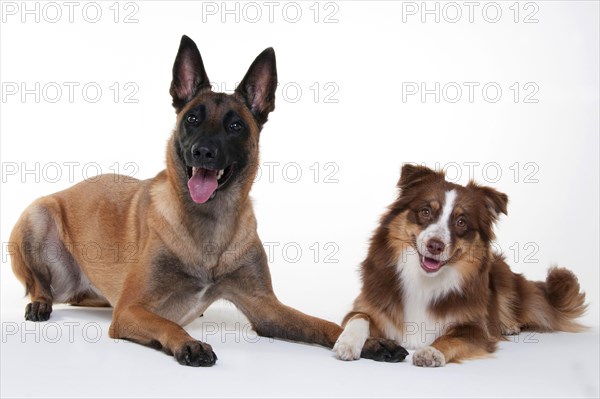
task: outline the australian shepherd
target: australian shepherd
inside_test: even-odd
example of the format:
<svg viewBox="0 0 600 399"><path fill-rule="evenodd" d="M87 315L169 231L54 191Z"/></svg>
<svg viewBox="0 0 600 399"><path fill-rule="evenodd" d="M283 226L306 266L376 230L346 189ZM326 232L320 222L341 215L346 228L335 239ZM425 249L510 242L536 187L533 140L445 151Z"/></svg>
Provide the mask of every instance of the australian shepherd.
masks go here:
<svg viewBox="0 0 600 399"><path fill-rule="evenodd" d="M570 270L551 267L545 281L533 282L511 271L503 256L494 252L491 245L494 238L493 226L501 213L507 214L508 196L491 188L472 183L462 186L446 181L444 174L425 167L407 164L403 167L398 185L401 193L383 216L372 238L367 258L362 264L362 290L354 303L353 310L343 319L344 330L334 346L336 357L345 360L359 359L364 341L371 336L386 338L415 351L412 357L413 365L435 367L492 353L504 335L518 334L521 330L577 332L583 328L574 320L585 312L585 294L580 292L578 280Z"/></svg>

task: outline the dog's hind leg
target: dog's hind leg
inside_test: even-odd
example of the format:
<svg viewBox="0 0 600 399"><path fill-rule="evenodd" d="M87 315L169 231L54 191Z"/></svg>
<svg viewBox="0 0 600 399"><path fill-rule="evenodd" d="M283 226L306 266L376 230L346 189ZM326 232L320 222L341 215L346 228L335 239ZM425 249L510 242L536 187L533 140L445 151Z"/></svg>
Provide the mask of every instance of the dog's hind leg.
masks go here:
<svg viewBox="0 0 600 399"><path fill-rule="evenodd" d="M23 214L17 223L12 232L9 243L9 253L11 257L11 263L13 271L16 276L24 285L31 302L26 306L25 315L25 320L40 321L44 321L48 320L52 311L53 296L52 296L50 271L48 267L44 266L43 257L39 246L41 242L37 243L34 238L37 234L35 232L37 222L32 220L37 213L37 209L30 207Z"/></svg>
<svg viewBox="0 0 600 399"><path fill-rule="evenodd" d="M26 293L29 297L31 302L26 306L25 315L25 320L38 321L44 321L48 320L52 311L52 304L53 300L50 283L50 276L44 269L35 266L35 261L27 250L21 246L24 242L13 241L14 233L11 237L12 252L10 252L13 271L17 277L26 286Z"/></svg>
<svg viewBox="0 0 600 399"><path fill-rule="evenodd" d="M82 287L82 281L87 280L63 242L56 222L52 216L52 201L46 197L35 202L23 213L12 232L9 246L13 271L17 277L24 285L31 302L26 306L25 319L33 321L44 321L48 320L52 311L52 304L68 302L79 294Z"/></svg>

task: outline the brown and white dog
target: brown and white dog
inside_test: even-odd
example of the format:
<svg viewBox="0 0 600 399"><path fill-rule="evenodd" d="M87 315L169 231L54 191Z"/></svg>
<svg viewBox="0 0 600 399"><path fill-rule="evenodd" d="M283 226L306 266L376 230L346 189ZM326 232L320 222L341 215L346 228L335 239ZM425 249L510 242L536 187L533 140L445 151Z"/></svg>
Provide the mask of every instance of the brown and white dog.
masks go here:
<svg viewBox="0 0 600 399"><path fill-rule="evenodd" d="M364 340L370 336L384 337L416 351L413 355L413 365L429 367L443 366L447 363L483 356L492 352L504 335L518 334L521 330L577 332L583 327L573 320L582 315L586 307L577 279L573 273L563 268L550 268L545 282L532 282L510 270L503 257L492 250L491 243L494 238L493 226L500 213L507 213L508 196L491 188L470 182L466 187L447 182L443 174L422 166L404 165L398 185L401 194L381 219L380 225L373 235L367 258L362 264L362 291L355 301L353 310L344 319L344 330L334 347L335 356L344 360L358 359Z"/></svg>

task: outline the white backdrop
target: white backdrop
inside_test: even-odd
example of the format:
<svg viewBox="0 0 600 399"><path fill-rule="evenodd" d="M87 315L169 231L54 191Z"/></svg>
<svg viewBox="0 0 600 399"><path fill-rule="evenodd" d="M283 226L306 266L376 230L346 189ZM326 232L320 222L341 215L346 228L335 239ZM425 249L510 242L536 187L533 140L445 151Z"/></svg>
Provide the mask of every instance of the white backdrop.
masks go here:
<svg viewBox="0 0 600 399"><path fill-rule="evenodd" d="M358 267L366 253L368 240L383 210L395 197L401 163L415 162L446 169L449 178L464 184L471 177L509 194L509 216L502 218L497 229L497 245L514 269L532 279L542 279L551 263L569 267L577 274L591 306L583 321L592 327L599 324L599 30L597 2L538 1L534 2L251 2L151 1L115 2L1 2L1 161L2 169L0 238L3 243L1 277L2 321L20 321L24 305L23 290L11 272L4 248L12 227L25 206L39 196L54 192L97 174L117 171L148 179L164 168L165 145L175 118L168 92L172 66L182 33L196 41L214 87L231 93L257 54L270 45L276 50L279 79L276 107L261 136L261 173L252 191L261 237L268 249L276 294L285 302L304 311L340 322L359 290Z"/></svg>

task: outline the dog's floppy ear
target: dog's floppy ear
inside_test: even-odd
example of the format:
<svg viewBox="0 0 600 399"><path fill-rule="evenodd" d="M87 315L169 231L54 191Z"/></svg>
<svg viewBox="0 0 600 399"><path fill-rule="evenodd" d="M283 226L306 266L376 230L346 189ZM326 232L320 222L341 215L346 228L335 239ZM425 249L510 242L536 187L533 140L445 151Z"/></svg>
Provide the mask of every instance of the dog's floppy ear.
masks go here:
<svg viewBox="0 0 600 399"><path fill-rule="evenodd" d="M173 100L172 104L178 113L198 92L202 88L210 88L211 86L206 73L200 53L194 41L184 34L181 39L180 46L173 67L173 78L170 89L170 93Z"/></svg>
<svg viewBox="0 0 600 399"><path fill-rule="evenodd" d="M435 176L439 178L444 179L444 172L437 172L431 169L424 166L417 165L411 164L404 164L401 171L401 175L397 185L401 190L405 190L423 181L425 178Z"/></svg>
<svg viewBox="0 0 600 399"><path fill-rule="evenodd" d="M244 77L236 89L236 93L242 97L258 123L260 127L267 121L268 115L275 107L275 91L277 87L277 77L275 53L273 48L267 48L255 59Z"/></svg>
<svg viewBox="0 0 600 399"><path fill-rule="evenodd" d="M494 220L498 217L500 213L507 215L508 196L490 187L484 186L480 186L472 181L466 186L476 190L482 195L485 200L485 204L487 209L492 213Z"/></svg>
<svg viewBox="0 0 600 399"><path fill-rule="evenodd" d="M490 241L494 239L495 235L493 230L493 226L497 221L500 213L507 214L508 196L490 187L485 186L481 186L471 181L467 186L467 188L474 189L480 198L481 203L486 211L479 213L480 232L482 239L486 241Z"/></svg>

